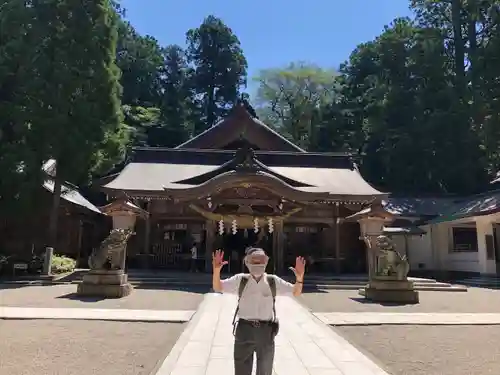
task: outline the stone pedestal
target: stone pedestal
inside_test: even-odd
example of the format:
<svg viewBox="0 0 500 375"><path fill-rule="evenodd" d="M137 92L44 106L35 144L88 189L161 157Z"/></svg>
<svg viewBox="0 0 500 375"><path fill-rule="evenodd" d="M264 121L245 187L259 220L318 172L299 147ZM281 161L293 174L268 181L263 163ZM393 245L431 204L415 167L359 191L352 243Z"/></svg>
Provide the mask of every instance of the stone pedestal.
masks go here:
<svg viewBox="0 0 500 375"><path fill-rule="evenodd" d="M83 296L88 296L110 298L121 298L129 295L133 289L132 285L128 282L128 275L122 270L92 270L83 276L82 282L78 285L77 294Z"/></svg>
<svg viewBox="0 0 500 375"><path fill-rule="evenodd" d="M418 291L414 290L414 285L412 281L404 280L395 280L391 278L385 278L381 277L376 279L371 280L367 286L359 291L359 294L365 297L365 298L374 302L389 303L401 303L414 304L419 303L419 296Z"/></svg>

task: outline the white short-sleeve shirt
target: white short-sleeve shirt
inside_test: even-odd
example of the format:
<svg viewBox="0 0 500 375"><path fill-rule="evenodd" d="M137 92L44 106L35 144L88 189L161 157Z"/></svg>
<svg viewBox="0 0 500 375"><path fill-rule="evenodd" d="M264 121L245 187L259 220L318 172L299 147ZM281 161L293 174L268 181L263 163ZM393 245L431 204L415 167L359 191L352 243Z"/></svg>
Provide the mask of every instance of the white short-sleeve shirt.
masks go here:
<svg viewBox="0 0 500 375"><path fill-rule="evenodd" d="M239 286L244 276L248 276L248 281L242 294L239 306L238 317L247 320L273 320L273 300L271 290L267 280L268 276L274 278L276 286L276 296L292 295L294 286L290 283L275 275L270 275L264 274L258 283L251 275L241 273L224 280L221 280L222 290L223 293L238 294Z"/></svg>

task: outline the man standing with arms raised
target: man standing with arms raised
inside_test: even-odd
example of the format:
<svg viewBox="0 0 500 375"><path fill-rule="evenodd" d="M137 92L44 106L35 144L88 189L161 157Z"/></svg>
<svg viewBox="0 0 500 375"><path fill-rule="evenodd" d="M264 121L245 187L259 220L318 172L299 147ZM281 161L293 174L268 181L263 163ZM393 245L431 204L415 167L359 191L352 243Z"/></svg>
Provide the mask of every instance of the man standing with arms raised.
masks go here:
<svg viewBox="0 0 500 375"><path fill-rule="evenodd" d="M222 267L228 263L224 258L224 252L218 249L213 255L213 289L217 292L237 294L239 298L233 326L238 318L235 332L234 357L235 375L251 375L253 364L253 356L256 352L257 362L257 375L272 375L275 347L274 341L279 329L279 322L276 315L275 302L276 295L288 295L299 296L302 292L305 269L305 259L297 256L295 267L290 267L296 278L295 284L289 283L275 275L267 275L265 271L269 258L262 248L247 248L244 260L250 274L238 274L222 281L220 275Z"/></svg>

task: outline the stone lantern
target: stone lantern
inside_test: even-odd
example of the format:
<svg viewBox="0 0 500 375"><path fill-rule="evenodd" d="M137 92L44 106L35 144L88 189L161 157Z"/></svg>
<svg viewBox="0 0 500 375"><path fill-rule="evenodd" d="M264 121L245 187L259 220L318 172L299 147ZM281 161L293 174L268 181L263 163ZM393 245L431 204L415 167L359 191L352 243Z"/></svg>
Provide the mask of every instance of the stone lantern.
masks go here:
<svg viewBox="0 0 500 375"><path fill-rule="evenodd" d="M409 281L407 277L409 269L409 264L405 256L401 256L390 239L384 235L384 227L389 224L394 220L394 215L386 211L380 202L375 202L371 206L360 211L346 218L345 221L356 221L360 224L361 239L366 243L369 280L368 286L360 290L360 294L371 300L379 302L418 303L418 292L414 290L413 282Z"/></svg>
<svg viewBox="0 0 500 375"><path fill-rule="evenodd" d="M132 286L128 281L128 275L125 273L127 253L126 249L128 240L134 234L134 229L137 218L148 219L149 213L136 205L124 195L115 201L101 208L101 210L104 214L112 217L113 228L108 236L92 254L89 259L89 265L91 269L83 278L82 282L78 287L77 293L80 295L92 296L96 296L108 298L118 298L126 296L130 294L132 290Z"/></svg>

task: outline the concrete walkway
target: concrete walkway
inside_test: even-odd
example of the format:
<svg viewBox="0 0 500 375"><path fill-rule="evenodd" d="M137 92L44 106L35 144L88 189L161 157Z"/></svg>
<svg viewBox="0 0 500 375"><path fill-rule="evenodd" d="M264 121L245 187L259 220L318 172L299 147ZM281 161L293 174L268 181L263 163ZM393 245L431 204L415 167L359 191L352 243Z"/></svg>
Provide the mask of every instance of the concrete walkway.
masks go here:
<svg viewBox="0 0 500 375"><path fill-rule="evenodd" d="M176 323L189 321L196 311L185 310L168 311L162 310L138 310L116 309L67 308L40 308L18 307L0 307L0 319L58 319L81 320L96 320L119 321L163 322L172 322Z"/></svg>
<svg viewBox="0 0 500 375"><path fill-rule="evenodd" d="M274 375L388 375L380 368L327 326L318 320L293 298L279 297L277 301L277 310L281 325L280 332L276 340L276 352L274 368ZM236 304L236 297L228 295L207 294L194 317L158 371L157 375L234 375L232 355L234 339L232 333L232 319Z"/></svg>
<svg viewBox="0 0 500 375"><path fill-rule="evenodd" d="M315 313L314 315L325 324L332 325L379 325L383 324L390 325L462 325L496 325L500 324L500 313L398 313L360 312L346 313L334 312L332 313Z"/></svg>

